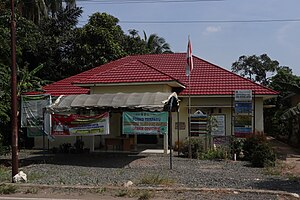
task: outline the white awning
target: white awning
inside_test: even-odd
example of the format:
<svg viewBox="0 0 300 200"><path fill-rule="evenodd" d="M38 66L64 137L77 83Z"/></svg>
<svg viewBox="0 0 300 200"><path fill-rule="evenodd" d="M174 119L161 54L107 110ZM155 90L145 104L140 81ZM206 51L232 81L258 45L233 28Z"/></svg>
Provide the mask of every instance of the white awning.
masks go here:
<svg viewBox="0 0 300 200"><path fill-rule="evenodd" d="M66 112L74 109L83 108L89 109L96 108L104 109L109 108L122 108L137 109L137 108L146 110L155 111L162 111L172 97L175 97L178 106L178 98L176 93L164 93L160 92L152 93L147 92L145 93L115 93L109 94L111 93L101 94L88 94L61 96L51 105L47 109L48 111L53 112Z"/></svg>

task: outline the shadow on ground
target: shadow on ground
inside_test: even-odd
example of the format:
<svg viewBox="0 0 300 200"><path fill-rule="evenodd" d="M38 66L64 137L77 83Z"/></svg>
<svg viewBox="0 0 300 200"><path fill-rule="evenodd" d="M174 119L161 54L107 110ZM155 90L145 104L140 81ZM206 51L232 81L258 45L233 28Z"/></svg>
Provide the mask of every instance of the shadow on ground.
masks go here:
<svg viewBox="0 0 300 200"><path fill-rule="evenodd" d="M256 188L270 190L278 190L283 191L300 194L300 179L298 178L292 178L290 179L288 178L283 180L281 179L272 179L265 181L260 182L255 184L254 187Z"/></svg>
<svg viewBox="0 0 300 200"><path fill-rule="evenodd" d="M137 154L129 153L131 154L119 153L95 153L91 154L87 153L79 154L43 154L35 153L25 158L19 159L19 167L23 167L34 164L41 164L66 165L79 166L90 167L113 168L123 168L135 160L140 159L146 157ZM11 158L0 159L0 164L8 167L11 166Z"/></svg>

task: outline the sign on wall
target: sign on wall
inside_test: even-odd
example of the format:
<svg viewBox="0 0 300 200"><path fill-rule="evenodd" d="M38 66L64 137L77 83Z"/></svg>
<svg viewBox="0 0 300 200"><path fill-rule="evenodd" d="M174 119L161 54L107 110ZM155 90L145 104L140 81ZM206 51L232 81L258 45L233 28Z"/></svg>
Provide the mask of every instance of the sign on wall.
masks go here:
<svg viewBox="0 0 300 200"><path fill-rule="evenodd" d="M235 93L235 101L252 101L252 90L236 90Z"/></svg>
<svg viewBox="0 0 300 200"><path fill-rule="evenodd" d="M106 112L100 115L90 116L83 116L75 114L67 115L52 114L52 130L51 135L56 136L82 136L101 135L105 135L109 134L109 114L110 113Z"/></svg>
<svg viewBox="0 0 300 200"><path fill-rule="evenodd" d="M247 137L248 135L252 134L253 130L253 111L252 94L252 90L236 90L235 93L234 114L234 135L238 137Z"/></svg>
<svg viewBox="0 0 300 200"><path fill-rule="evenodd" d="M210 117L212 117L214 122L215 122L213 128L212 126L211 135L216 136L225 136L225 115L213 115Z"/></svg>
<svg viewBox="0 0 300 200"><path fill-rule="evenodd" d="M167 134L168 132L168 112L124 112L123 115L123 134L148 134L152 135L161 134Z"/></svg>

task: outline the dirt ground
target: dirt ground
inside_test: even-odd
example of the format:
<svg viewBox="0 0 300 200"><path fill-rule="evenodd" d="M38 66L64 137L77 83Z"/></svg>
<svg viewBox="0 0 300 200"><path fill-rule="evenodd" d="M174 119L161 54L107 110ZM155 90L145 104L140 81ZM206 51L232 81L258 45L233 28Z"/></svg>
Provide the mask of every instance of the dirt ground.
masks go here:
<svg viewBox="0 0 300 200"><path fill-rule="evenodd" d="M268 141L275 151L277 155L277 159L281 161L285 166L282 167L284 168L282 172L282 173L289 174L294 175L292 176L300 177L300 149L297 149L286 144L271 137L268 137Z"/></svg>

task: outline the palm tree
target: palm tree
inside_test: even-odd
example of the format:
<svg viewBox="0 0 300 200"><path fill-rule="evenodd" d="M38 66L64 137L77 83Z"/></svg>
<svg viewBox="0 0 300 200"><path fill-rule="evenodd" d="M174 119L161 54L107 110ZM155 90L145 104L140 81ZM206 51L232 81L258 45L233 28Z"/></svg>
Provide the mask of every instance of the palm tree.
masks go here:
<svg viewBox="0 0 300 200"><path fill-rule="evenodd" d="M32 21L37 24L40 23L41 19L47 17L48 15L48 8L46 3L45 0L19 0L17 3L17 10L20 15Z"/></svg>
<svg viewBox="0 0 300 200"><path fill-rule="evenodd" d="M66 3L65 8L67 10L72 9L76 7L76 0L19 0L17 3L17 10L21 16L25 17L25 18L30 20L37 24L41 24L40 23L43 18L48 18L50 15L52 18L56 18L59 11L64 10L64 2Z"/></svg>
<svg viewBox="0 0 300 200"><path fill-rule="evenodd" d="M151 54L155 54L170 53L174 53L171 50L170 46L163 37L160 37L156 34L151 34L148 38L144 30L144 40L146 43L147 47L149 50Z"/></svg>

